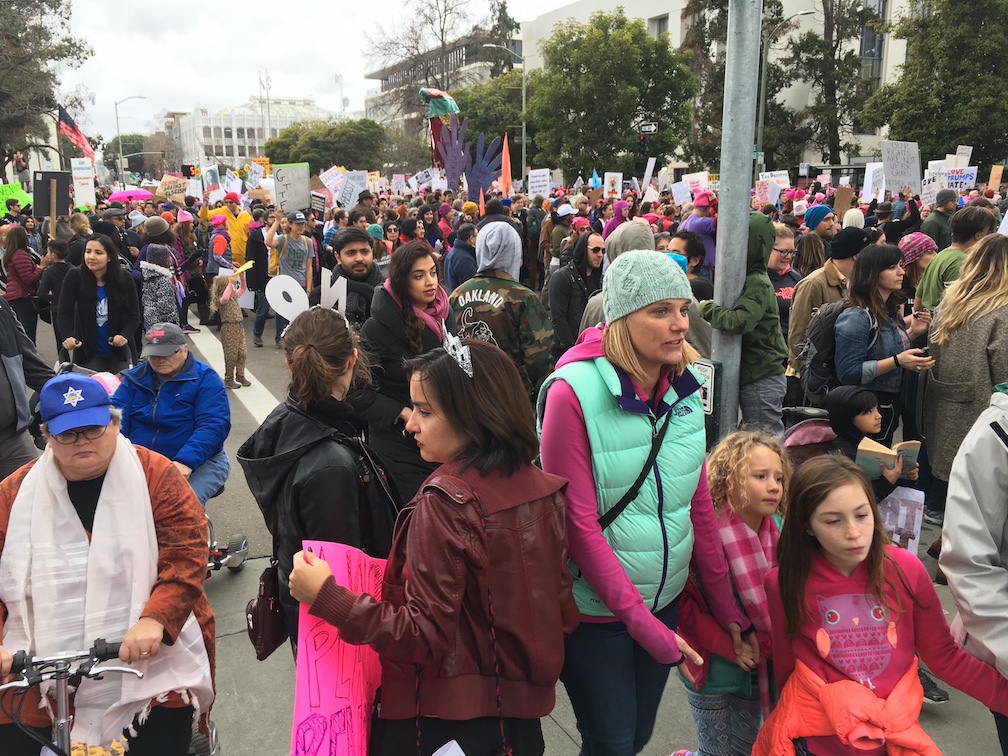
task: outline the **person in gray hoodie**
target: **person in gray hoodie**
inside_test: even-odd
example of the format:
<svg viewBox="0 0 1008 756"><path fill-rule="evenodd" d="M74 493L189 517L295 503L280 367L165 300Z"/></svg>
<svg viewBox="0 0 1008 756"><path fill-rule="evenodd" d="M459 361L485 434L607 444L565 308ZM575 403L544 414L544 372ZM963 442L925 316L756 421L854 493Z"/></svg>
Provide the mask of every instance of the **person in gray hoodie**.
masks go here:
<svg viewBox="0 0 1008 756"><path fill-rule="evenodd" d="M602 269L604 274L607 268L619 255L631 250L655 250L654 235L649 225L636 222L628 222L618 226L605 241L606 251ZM689 310L689 328L685 338L703 358L709 358L711 353L711 326L700 317L697 302L694 298L691 302ZM603 312L602 295L600 290L589 298L580 325L579 334L605 320Z"/></svg>

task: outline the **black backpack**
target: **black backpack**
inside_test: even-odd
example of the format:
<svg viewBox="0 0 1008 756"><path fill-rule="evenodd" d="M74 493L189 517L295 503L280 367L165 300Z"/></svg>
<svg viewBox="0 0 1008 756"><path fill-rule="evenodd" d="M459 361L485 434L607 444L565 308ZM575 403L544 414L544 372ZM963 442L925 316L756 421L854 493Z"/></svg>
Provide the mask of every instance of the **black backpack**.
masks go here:
<svg viewBox="0 0 1008 756"><path fill-rule="evenodd" d="M357 473L361 545L362 550L372 557L387 558L391 549L394 526L398 515L403 507L403 500L393 479L385 473L386 467L375 453L359 438L336 433L332 435L332 439L354 454Z"/></svg>
<svg viewBox="0 0 1008 756"><path fill-rule="evenodd" d="M799 378L806 397L815 406L823 407L826 393L840 385L835 366L835 324L840 314L849 304L845 299L837 302L824 304L814 312L807 326L804 339L799 346ZM868 313L870 320L870 333L869 350L878 340L878 325L875 317Z"/></svg>

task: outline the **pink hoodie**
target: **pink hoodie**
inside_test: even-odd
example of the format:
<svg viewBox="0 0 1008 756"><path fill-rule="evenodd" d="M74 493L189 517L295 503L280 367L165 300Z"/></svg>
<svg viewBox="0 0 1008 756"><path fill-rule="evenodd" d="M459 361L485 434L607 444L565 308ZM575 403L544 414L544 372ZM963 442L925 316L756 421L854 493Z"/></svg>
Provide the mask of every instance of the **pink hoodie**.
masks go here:
<svg viewBox="0 0 1008 756"><path fill-rule="evenodd" d="M598 522L598 509L589 444L583 413L573 389L563 380L552 383L547 393L542 426L541 451L543 469L569 479L567 521L570 558L618 621L626 625L631 636L659 662L676 663L682 660L675 634L651 614L640 593L627 576L604 536ZM695 537L692 562L706 588L711 611L724 628L736 621L744 634L754 627L735 601L720 538L704 465L696 491L691 501L690 517ZM557 368L572 362L594 359L604 355L601 329L589 328L579 338L577 343L560 358ZM659 380L655 393L663 394L671 383L667 372ZM610 618L582 616L585 622L612 622ZM646 402L648 397L635 385L638 397Z"/></svg>

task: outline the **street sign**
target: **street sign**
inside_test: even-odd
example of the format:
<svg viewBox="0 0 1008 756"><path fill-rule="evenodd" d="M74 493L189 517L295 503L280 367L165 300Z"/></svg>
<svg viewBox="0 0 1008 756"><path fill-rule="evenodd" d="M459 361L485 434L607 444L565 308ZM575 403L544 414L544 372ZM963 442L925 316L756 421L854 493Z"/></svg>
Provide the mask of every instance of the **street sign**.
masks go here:
<svg viewBox="0 0 1008 756"><path fill-rule="evenodd" d="M800 163L799 170L799 175L807 177L809 174L810 168L810 164L806 163Z"/></svg>
<svg viewBox="0 0 1008 756"><path fill-rule="evenodd" d="M639 125L639 133L643 135L652 135L658 133L658 122L645 122Z"/></svg>

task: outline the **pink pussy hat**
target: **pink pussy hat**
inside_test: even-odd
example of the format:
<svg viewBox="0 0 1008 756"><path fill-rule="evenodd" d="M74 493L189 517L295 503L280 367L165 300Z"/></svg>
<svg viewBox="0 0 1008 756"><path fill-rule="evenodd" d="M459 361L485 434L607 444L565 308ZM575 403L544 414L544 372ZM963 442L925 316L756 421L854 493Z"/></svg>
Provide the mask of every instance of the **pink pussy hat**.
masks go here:
<svg viewBox="0 0 1008 756"><path fill-rule="evenodd" d="M185 210L181 210L178 212L177 221L178 223L189 222L193 222L193 215Z"/></svg>

